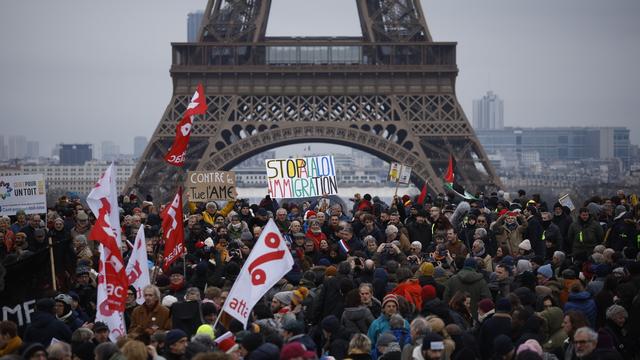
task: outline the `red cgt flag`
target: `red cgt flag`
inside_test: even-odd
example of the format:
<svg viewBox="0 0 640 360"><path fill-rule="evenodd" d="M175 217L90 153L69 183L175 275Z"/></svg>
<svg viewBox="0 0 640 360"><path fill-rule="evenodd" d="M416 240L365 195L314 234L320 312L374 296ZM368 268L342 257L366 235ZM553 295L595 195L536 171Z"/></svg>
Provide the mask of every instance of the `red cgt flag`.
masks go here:
<svg viewBox="0 0 640 360"><path fill-rule="evenodd" d="M204 92L202 84L199 84L184 114L182 119L178 124L176 128L176 136L173 144L167 153L164 158L169 164L176 166L183 166L185 161L188 144L193 124L194 115L198 115L205 114L207 110L206 98Z"/></svg>
<svg viewBox="0 0 640 360"><path fill-rule="evenodd" d="M162 220L163 239L165 244L164 253L164 269L168 270L171 264L175 262L184 252L184 238L183 221L182 198L182 187L178 191L171 204L166 207L161 214Z"/></svg>

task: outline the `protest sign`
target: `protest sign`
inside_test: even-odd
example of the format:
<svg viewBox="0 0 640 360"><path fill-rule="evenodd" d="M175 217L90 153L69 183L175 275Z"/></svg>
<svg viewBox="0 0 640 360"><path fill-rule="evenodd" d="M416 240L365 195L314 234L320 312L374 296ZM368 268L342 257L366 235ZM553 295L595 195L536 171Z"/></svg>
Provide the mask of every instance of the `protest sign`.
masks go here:
<svg viewBox="0 0 640 360"><path fill-rule="evenodd" d="M572 211L576 208L575 207L573 203L571 197L570 199L569 194L565 194L559 198L559 202L562 206L566 206L567 207Z"/></svg>
<svg viewBox="0 0 640 360"><path fill-rule="evenodd" d="M408 166L393 162L390 165L390 170L388 176L388 180L394 182L401 184L409 184L412 168Z"/></svg>
<svg viewBox="0 0 640 360"><path fill-rule="evenodd" d="M46 203L45 177L41 174L31 174L33 175L0 176L0 216L15 215L18 210L24 210L26 214L42 214L47 212Z"/></svg>
<svg viewBox="0 0 640 360"><path fill-rule="evenodd" d="M219 171L188 171L185 187L189 201L196 202L203 202L216 201L220 200L225 201L235 200L237 195L236 188L236 179L235 172Z"/></svg>
<svg viewBox="0 0 640 360"><path fill-rule="evenodd" d="M311 157L306 157L282 159L267 159L266 163L268 186L268 191L272 198L301 198L322 196L323 194L334 195L338 193L335 166L333 156L313 156Z"/></svg>

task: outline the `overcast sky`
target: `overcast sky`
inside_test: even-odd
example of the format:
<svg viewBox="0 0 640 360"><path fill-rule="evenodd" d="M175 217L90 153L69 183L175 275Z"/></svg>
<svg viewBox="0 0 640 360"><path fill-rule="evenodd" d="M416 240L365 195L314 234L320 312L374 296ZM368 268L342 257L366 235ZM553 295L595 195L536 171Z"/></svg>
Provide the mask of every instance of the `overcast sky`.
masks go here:
<svg viewBox="0 0 640 360"><path fill-rule="evenodd" d="M54 143L116 141L124 152L132 152L134 135L151 136L171 96L170 63L170 42L186 41L186 13L204 8L207 0L1 0L0 9L0 122L3 135L22 135L41 142L40 152L47 155ZM640 0L423 0L423 6L434 41L457 41L460 72L457 83L458 98L470 119L473 99L478 98L491 89L505 101L505 126L626 126L631 128L632 143L640 144L640 118L637 113L640 94ZM267 35L360 35L355 2L347 0L274 0Z"/></svg>

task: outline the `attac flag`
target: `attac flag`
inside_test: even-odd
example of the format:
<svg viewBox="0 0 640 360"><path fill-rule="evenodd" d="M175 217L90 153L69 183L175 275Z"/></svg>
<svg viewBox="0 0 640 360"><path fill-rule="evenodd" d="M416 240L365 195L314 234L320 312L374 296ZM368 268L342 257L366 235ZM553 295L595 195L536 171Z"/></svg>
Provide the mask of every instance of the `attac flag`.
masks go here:
<svg viewBox="0 0 640 360"><path fill-rule="evenodd" d="M427 192L427 182L425 182L422 189L420 194L417 200L417 204L422 206L423 205L426 198Z"/></svg>
<svg viewBox="0 0 640 360"><path fill-rule="evenodd" d="M164 269L168 270L171 264L177 260L184 252L184 240L182 200L182 188L180 187L171 204L166 207L161 214L164 245Z"/></svg>
<svg viewBox="0 0 640 360"><path fill-rule="evenodd" d="M224 304L222 310L242 323L245 328L252 309L260 298L292 269L294 261L288 248L273 219L270 219L254 246L228 295L227 299Z"/></svg>
<svg viewBox="0 0 640 360"><path fill-rule="evenodd" d="M446 172L444 176L444 187L449 190L464 198L469 200L476 199L473 195L465 191L465 190L461 185L456 182L455 177L455 170L456 162L453 156L451 154L449 157L449 164Z"/></svg>
<svg viewBox="0 0 640 360"><path fill-rule="evenodd" d="M142 224L138 230L132 252L126 268L126 272L129 284L135 288L136 292L136 303L140 305L144 303L143 291L144 287L150 284L149 269L146 248L146 244L144 232L144 224Z"/></svg>
<svg viewBox="0 0 640 360"><path fill-rule="evenodd" d="M194 116L204 114L206 113L207 109L206 99L202 85L199 84L184 114L182 119L178 124L176 128L176 136L173 144L164 158L169 164L176 166L183 166L185 161L188 144L193 124Z"/></svg>
<svg viewBox="0 0 640 360"><path fill-rule="evenodd" d="M109 337L112 341L116 341L118 337L126 335L123 313L125 308L128 284L128 280L125 271L125 266L120 249L121 234L115 177L115 168L112 163L87 197L87 203L96 217L96 221L89 235L89 239L100 242L100 252L97 294L97 306L96 321L104 322L110 329Z"/></svg>

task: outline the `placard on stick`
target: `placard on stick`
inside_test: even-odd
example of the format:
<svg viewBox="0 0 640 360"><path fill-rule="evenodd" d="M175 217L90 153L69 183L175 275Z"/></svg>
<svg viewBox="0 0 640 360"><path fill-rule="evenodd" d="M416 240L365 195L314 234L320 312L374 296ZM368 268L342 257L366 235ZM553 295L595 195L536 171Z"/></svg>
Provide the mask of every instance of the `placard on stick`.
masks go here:
<svg viewBox="0 0 640 360"><path fill-rule="evenodd" d="M187 178L185 184L186 193L189 201L196 202L221 201L226 201L235 200L237 196L236 185L236 177L235 172L221 171L188 171Z"/></svg>

